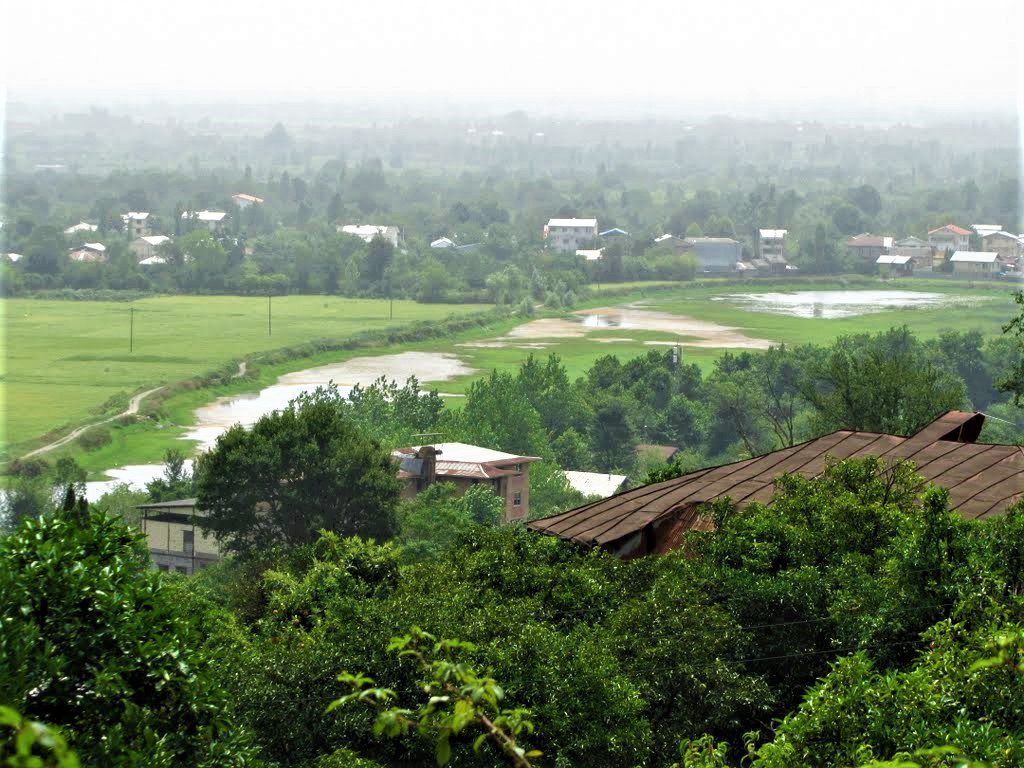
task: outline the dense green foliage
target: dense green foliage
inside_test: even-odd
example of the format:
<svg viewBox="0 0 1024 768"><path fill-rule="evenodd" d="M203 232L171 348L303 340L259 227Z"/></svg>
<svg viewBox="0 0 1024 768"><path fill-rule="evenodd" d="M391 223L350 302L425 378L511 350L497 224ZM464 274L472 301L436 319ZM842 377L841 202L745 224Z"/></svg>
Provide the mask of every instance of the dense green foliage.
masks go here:
<svg viewBox="0 0 1024 768"><path fill-rule="evenodd" d="M389 451L364 433L344 411L336 388L320 389L300 395L286 407L260 418L249 430L237 424L218 437L215 446L197 460L195 474L198 506L208 512L201 524L216 537L225 551L243 553L283 544L293 546L311 541L322 530L386 539L394 533L394 512L400 487Z"/></svg>
<svg viewBox="0 0 1024 768"><path fill-rule="evenodd" d="M76 508L22 521L14 533L0 540L0 702L32 718L62 729L85 765L132 766L239 766L252 764L254 754L244 733L231 723L229 701L212 677L211 660L204 652L196 617L182 613L167 583L150 569L138 535L118 520Z"/></svg>

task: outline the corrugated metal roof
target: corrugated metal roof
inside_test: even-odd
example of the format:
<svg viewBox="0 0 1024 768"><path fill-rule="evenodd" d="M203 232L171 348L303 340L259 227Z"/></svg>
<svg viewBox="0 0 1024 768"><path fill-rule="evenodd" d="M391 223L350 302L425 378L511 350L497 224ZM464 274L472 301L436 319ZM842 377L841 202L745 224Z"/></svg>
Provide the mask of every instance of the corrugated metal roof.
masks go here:
<svg viewBox="0 0 1024 768"><path fill-rule="evenodd" d="M991 263L995 262L999 254L994 252L956 251L949 260L952 262L975 263Z"/></svg>
<svg viewBox="0 0 1024 768"><path fill-rule="evenodd" d="M761 239L771 239L769 240L784 239L788 231L787 229L760 229L759 234Z"/></svg>
<svg viewBox="0 0 1024 768"><path fill-rule="evenodd" d="M886 264L905 265L911 260L911 256L899 255L885 255L883 254L878 257L875 264Z"/></svg>
<svg viewBox="0 0 1024 768"><path fill-rule="evenodd" d="M639 487L561 514L527 523L532 529L590 546L605 546L643 530L649 524L670 515L682 515L691 507L727 497L739 505L771 501L777 478L792 473L811 478L821 473L830 458L838 460L871 456L912 461L924 480L950 490L951 506L967 518L984 518L999 514L1024 495L1024 449L1018 446L975 443L985 419L981 413L950 411L911 437L842 430L781 450L730 464L703 469L663 482Z"/></svg>
<svg viewBox="0 0 1024 768"><path fill-rule="evenodd" d="M952 234L963 236L970 235L970 231L954 224L948 224L929 231L927 235L931 235L942 232L948 232Z"/></svg>

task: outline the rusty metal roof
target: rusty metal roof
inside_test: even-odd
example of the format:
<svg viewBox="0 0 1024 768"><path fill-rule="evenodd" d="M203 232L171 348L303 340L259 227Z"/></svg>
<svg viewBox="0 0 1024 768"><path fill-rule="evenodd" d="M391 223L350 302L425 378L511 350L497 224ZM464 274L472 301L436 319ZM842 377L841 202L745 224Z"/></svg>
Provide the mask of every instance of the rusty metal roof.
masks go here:
<svg viewBox="0 0 1024 768"><path fill-rule="evenodd" d="M811 478L820 474L828 461L871 456L912 461L924 480L950 490L951 506L969 519L984 518L999 514L1024 495L1024 449L1018 446L975 443L984 422L984 414L951 410L911 437L845 430L837 431L810 441L753 458L701 470L658 483L639 487L561 514L527 523L532 529L590 546L604 546L636 533L658 519L726 497L741 506L754 502L770 503L776 480L786 473ZM691 513L689 527L700 527L696 517Z"/></svg>

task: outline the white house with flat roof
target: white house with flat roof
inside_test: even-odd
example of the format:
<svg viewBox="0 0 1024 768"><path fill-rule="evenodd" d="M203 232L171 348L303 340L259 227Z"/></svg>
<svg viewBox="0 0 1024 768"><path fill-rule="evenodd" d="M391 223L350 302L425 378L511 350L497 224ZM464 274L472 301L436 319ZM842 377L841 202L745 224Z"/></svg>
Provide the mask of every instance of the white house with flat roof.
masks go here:
<svg viewBox="0 0 1024 768"><path fill-rule="evenodd" d="M596 218L551 218L543 229L543 237L550 248L560 251L576 251L595 240L598 236L598 223Z"/></svg>

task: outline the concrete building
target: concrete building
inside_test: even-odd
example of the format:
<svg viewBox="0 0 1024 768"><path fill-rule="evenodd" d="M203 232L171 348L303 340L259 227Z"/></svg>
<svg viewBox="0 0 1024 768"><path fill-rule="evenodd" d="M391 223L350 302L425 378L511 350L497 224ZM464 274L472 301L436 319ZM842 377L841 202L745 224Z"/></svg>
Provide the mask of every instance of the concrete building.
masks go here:
<svg viewBox="0 0 1024 768"><path fill-rule="evenodd" d="M951 256L950 261L953 265L953 273L958 274L980 276L991 276L1002 270L1002 266L999 262L999 254L995 252L985 252L957 251Z"/></svg>
<svg viewBox="0 0 1024 768"><path fill-rule="evenodd" d="M683 240L695 257L698 263L698 270L707 273L726 273L735 271L737 265L742 259L742 244L734 239L725 237L694 237Z"/></svg>
<svg viewBox="0 0 1024 768"><path fill-rule="evenodd" d="M336 230L341 233L357 237L368 243L378 237L388 241L395 247L398 247L400 235L399 227L386 225L371 225L349 224L337 226Z"/></svg>
<svg viewBox="0 0 1024 768"><path fill-rule="evenodd" d="M244 193L237 193L231 196L238 208L242 210L252 205L261 205L264 203L264 199Z"/></svg>
<svg viewBox="0 0 1024 768"><path fill-rule="evenodd" d="M474 485L484 485L504 500L505 508L504 522L528 518L529 509L529 463L539 461L539 457L519 456L463 443L453 442L403 448L393 451L392 455L399 465L398 477L403 483L402 498L411 498L435 482L453 482L460 495Z"/></svg>
<svg viewBox="0 0 1024 768"><path fill-rule="evenodd" d="M868 233L863 233L847 239L844 244L848 256L862 263L875 263L878 257L889 253L894 244L894 239L889 236L881 236Z"/></svg>
<svg viewBox="0 0 1024 768"><path fill-rule="evenodd" d="M563 251L575 251L580 249L596 240L598 236L598 224L596 218L569 219L551 218L544 227L543 236L548 246L554 250Z"/></svg>
<svg viewBox="0 0 1024 768"><path fill-rule="evenodd" d="M181 214L181 218L186 221L206 227L210 232L217 233L221 231L226 222L227 218L226 212L218 211L200 210L202 211L186 211Z"/></svg>
<svg viewBox="0 0 1024 768"><path fill-rule="evenodd" d="M120 217L124 223L126 233L129 239L132 240L152 234L152 222L149 212L130 211Z"/></svg>
<svg viewBox="0 0 1024 768"><path fill-rule="evenodd" d="M764 260L769 256L785 256L785 240L788 230L784 229L759 229L759 237L758 256Z"/></svg>
<svg viewBox="0 0 1024 768"><path fill-rule="evenodd" d="M216 540L211 536L205 535L196 522L206 513L196 508L196 500L192 498L142 505L138 507L141 513L140 527L145 536L152 561L159 570L176 572L189 575L220 560L221 556Z"/></svg>
<svg viewBox="0 0 1024 768"><path fill-rule="evenodd" d="M159 246L163 244L172 241L170 237L163 235L153 235L138 238L129 244L129 248L136 256L140 262L151 258L157 256Z"/></svg>
<svg viewBox="0 0 1024 768"><path fill-rule="evenodd" d="M653 239L653 244L655 248L662 249L671 249L672 252L678 255L686 251L688 247L684 239L668 233L665 233Z"/></svg>
<svg viewBox="0 0 1024 768"><path fill-rule="evenodd" d="M587 262L599 261L602 257L603 253L603 249L579 249L575 251L575 255L584 257Z"/></svg>
<svg viewBox="0 0 1024 768"><path fill-rule="evenodd" d="M971 229L980 237L984 237L987 235L1004 230L1001 224L972 224Z"/></svg>
<svg viewBox="0 0 1024 768"><path fill-rule="evenodd" d="M928 232L928 243L937 251L947 255L956 251L964 251L969 249L970 230L965 229L954 224L947 224Z"/></svg>
<svg viewBox="0 0 1024 768"><path fill-rule="evenodd" d="M891 250L892 255L910 257L914 267L918 269L928 269L933 268L936 254L936 248L933 244L912 236L895 241ZM940 258L944 260L945 253L941 252L943 254Z"/></svg>
<svg viewBox="0 0 1024 768"><path fill-rule="evenodd" d="M1014 265L1021 254L1021 242L1017 235L1004 231L998 231L985 235L982 239L983 250L987 252L994 252L998 254L1002 262Z"/></svg>

